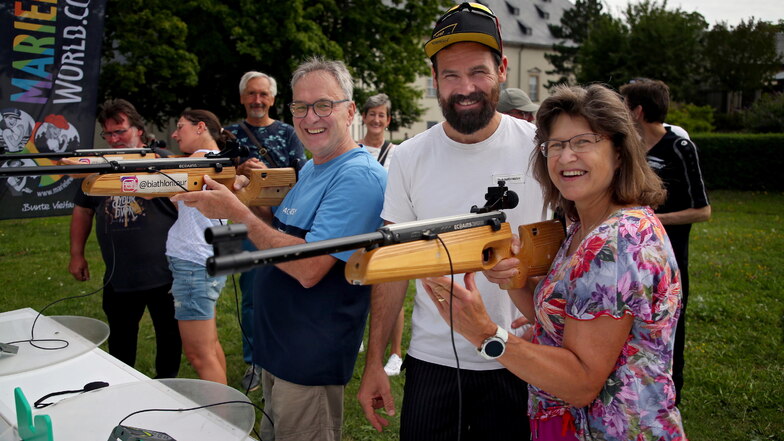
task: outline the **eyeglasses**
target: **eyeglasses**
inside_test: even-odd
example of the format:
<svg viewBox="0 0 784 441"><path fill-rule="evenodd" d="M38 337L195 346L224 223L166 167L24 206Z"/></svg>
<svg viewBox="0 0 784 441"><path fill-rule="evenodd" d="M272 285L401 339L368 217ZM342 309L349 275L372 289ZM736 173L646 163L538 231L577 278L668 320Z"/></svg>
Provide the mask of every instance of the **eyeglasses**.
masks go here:
<svg viewBox="0 0 784 441"><path fill-rule="evenodd" d="M126 133L130 128L126 129L122 129L111 131L103 131L100 133L101 137L107 140L112 138L116 136L120 137Z"/></svg>
<svg viewBox="0 0 784 441"><path fill-rule="evenodd" d="M297 118L304 118L307 114L310 107L313 107L314 113L320 117L327 117L332 114L335 104L337 104L350 101L347 99L337 101L333 101L324 99L316 101L312 104L307 104L303 102L293 102L289 104L289 108L293 116Z"/></svg>
<svg viewBox="0 0 784 441"><path fill-rule="evenodd" d="M543 156L547 158L555 158L561 156L567 145L568 145L574 153L581 153L589 150L599 142L605 138L601 135L593 133L586 133L573 136L573 137L567 140L548 140L543 142L539 145L539 149Z"/></svg>

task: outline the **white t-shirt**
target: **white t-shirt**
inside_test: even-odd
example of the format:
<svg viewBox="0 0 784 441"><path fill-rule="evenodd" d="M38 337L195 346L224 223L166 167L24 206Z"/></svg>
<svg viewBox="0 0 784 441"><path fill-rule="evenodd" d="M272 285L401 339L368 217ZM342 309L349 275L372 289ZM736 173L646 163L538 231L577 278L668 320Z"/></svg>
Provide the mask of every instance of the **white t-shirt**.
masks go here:
<svg viewBox="0 0 784 441"><path fill-rule="evenodd" d="M529 159L534 148L533 141L536 127L528 122L504 115L498 128L486 141L474 144L461 144L446 137L442 123L400 144L390 165L382 218L388 221L396 223L469 213L473 205L483 206L485 193L500 180L504 180L508 188L518 194L520 202L517 208L504 211L514 232L519 225L537 222L550 216L544 209L541 188L529 172ZM418 280L417 291L412 321L412 338L408 353L417 359L445 366L456 367L448 324L442 319ZM520 315L507 293L488 281L481 273L477 273L476 281L485 303L487 310L494 322L511 332L511 321ZM483 359L472 344L455 332L455 340L461 368L472 370L486 370L503 368L500 363ZM463 279L462 275L455 277L455 282L462 285Z"/></svg>
<svg viewBox="0 0 784 441"><path fill-rule="evenodd" d="M189 261L204 266L208 257L214 256L213 246L207 243L204 237L204 232L207 228L227 224L227 219L208 219L195 208L186 206L181 200L177 202L178 218L169 230L166 245L166 255ZM212 152L211 150L201 149L191 154Z"/></svg>
<svg viewBox="0 0 784 441"><path fill-rule="evenodd" d="M673 133L682 138L689 139L690 141L690 138L688 132L680 126L664 123L664 128L669 127Z"/></svg>
<svg viewBox="0 0 784 441"><path fill-rule="evenodd" d="M388 171L391 160L395 150L396 144L390 143L387 150L387 156L383 165ZM382 147L375 147L363 144L362 145L366 148L368 152L372 155L374 159L378 160L379 155Z"/></svg>

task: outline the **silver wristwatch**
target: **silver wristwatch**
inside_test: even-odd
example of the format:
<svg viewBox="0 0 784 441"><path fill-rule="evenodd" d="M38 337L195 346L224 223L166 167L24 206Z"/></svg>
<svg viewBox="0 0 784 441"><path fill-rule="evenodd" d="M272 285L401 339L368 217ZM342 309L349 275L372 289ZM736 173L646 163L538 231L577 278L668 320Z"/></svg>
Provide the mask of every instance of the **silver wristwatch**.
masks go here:
<svg viewBox="0 0 784 441"><path fill-rule="evenodd" d="M504 354L507 340L508 340L508 332L500 326L498 326L495 335L492 336L485 339L481 345L477 350L482 357L488 360L493 360Z"/></svg>

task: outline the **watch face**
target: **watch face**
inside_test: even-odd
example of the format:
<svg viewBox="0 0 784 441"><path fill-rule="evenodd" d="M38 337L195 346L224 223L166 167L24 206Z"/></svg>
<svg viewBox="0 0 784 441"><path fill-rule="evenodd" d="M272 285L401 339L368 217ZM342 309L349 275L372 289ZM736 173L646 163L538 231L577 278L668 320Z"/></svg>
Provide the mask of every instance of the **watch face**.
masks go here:
<svg viewBox="0 0 784 441"><path fill-rule="evenodd" d="M499 340L492 340L487 342L484 348L484 352L489 356L495 358L500 356L503 354L505 346L504 343Z"/></svg>

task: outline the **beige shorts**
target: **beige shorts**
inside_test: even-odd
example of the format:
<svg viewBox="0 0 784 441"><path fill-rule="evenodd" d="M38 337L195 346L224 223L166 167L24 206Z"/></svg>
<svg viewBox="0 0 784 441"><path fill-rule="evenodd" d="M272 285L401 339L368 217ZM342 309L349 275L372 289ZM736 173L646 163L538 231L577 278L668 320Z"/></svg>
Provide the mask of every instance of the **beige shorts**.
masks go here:
<svg viewBox="0 0 784 441"><path fill-rule="evenodd" d="M341 440L341 433L343 413L343 400L345 385L307 386L291 383L276 377L265 370L262 370L261 379L265 403L264 410L272 420L272 425L267 417L262 417L261 436L263 440L287 441L292 440L337 441Z"/></svg>

